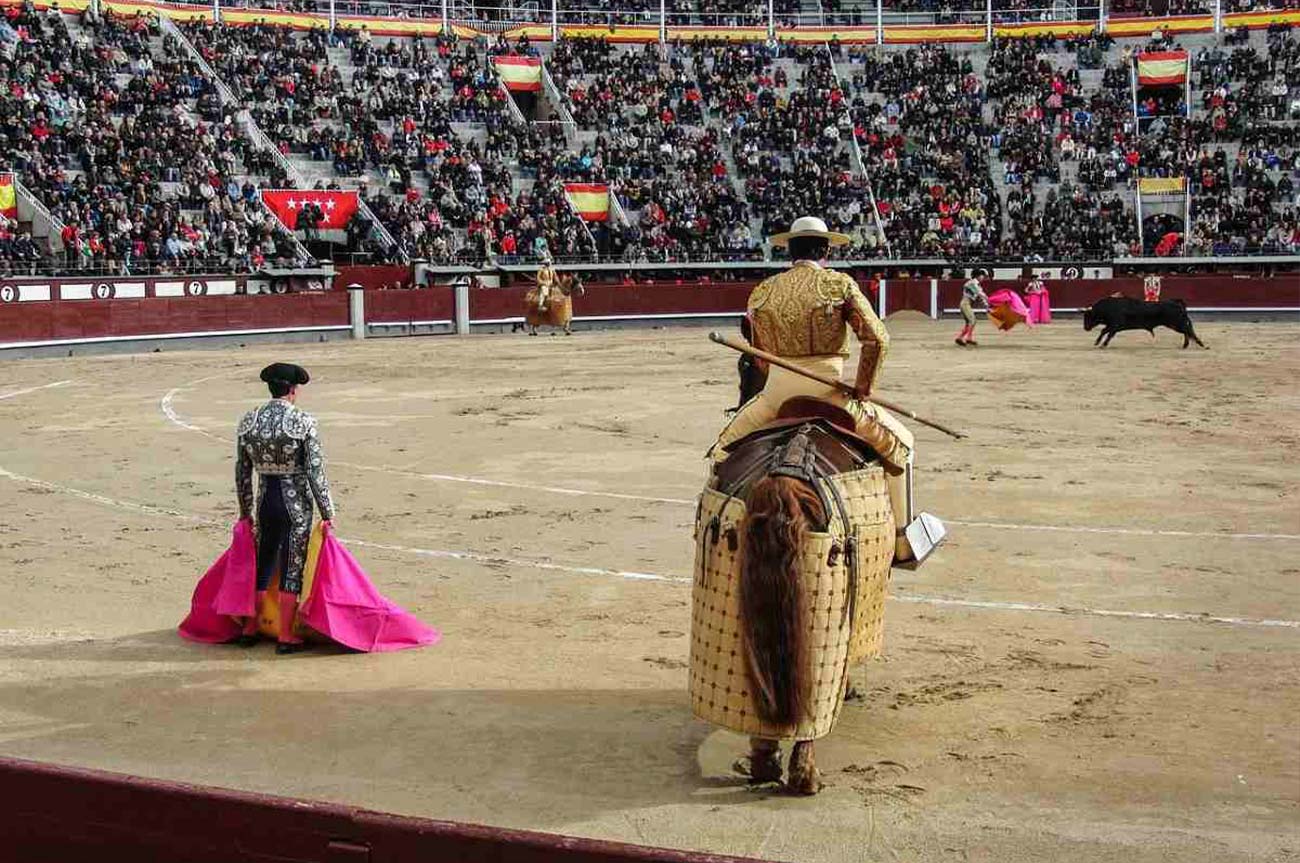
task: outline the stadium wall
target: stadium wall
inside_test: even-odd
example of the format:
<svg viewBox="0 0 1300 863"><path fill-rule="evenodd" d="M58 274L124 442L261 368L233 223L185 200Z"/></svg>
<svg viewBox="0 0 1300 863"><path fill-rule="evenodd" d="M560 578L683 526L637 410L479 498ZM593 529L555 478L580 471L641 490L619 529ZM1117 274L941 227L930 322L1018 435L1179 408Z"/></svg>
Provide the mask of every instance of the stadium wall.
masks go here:
<svg viewBox="0 0 1300 863"><path fill-rule="evenodd" d="M0 832L3 860L78 863L91 860L184 861L188 863L231 863L235 861L293 863L335 863L453 861L495 861L499 863L745 863L745 859L450 822L404 817L346 806L205 787L0 757Z"/></svg>
<svg viewBox="0 0 1300 863"><path fill-rule="evenodd" d="M978 42L987 39L986 24L982 22L962 25L906 25L858 26L777 28L776 35L781 41L799 43L823 43L833 38L844 44L904 44L922 42ZM1214 15L1152 17L1107 16L1101 23L1109 34L1117 38L1145 38L1158 28L1173 33L1213 32ZM336 15L336 27L345 30L367 29L375 35L432 37L445 29L441 18L415 19L354 15ZM296 29L329 29L329 14L240 7L221 8L222 22L232 25L268 24ZM165 15L177 21L214 20L213 5L159 2L151 0L101 0L101 8L123 16ZM612 42L642 43L659 41L660 31L656 25L613 26L561 24L557 28L562 36L604 38ZM668 26L665 33L669 40L718 39L754 42L767 40L767 27ZM1044 23L1008 24L993 22L994 35L1009 37L1039 36L1050 31L1059 37L1091 33L1099 22L1082 20ZM531 41L546 42L553 38L550 22L523 23L500 30L479 29L470 21L451 20L450 29L465 39L483 35L494 40L499 33L512 41L526 35ZM1261 29L1275 24L1300 25L1300 9L1281 9L1223 14L1223 29ZM66 13L82 13L90 4L90 0L58 0L58 7ZM48 9L57 0L33 0L37 9ZM0 6L19 5L23 0L0 0Z"/></svg>
<svg viewBox="0 0 1300 863"><path fill-rule="evenodd" d="M31 279L0 281L0 354L30 353L32 349L85 352L106 345L133 350L178 341L216 342L257 338L274 340L348 338L354 322L346 284L362 284L364 332L372 336L448 333L456 331L457 289L448 284L415 290L384 290L385 285L410 284L409 270L401 267L342 268L332 291L247 295L244 277L205 276L122 279ZM727 322L743 313L755 279L724 281L681 279L670 282L592 282L574 304L575 323L586 327ZM1280 277L1164 276L1164 297L1183 299L1193 311L1280 313L1300 311L1300 276L1290 273ZM933 316L954 312L960 299L961 279L898 278L862 286L885 315L910 310ZM467 308L464 318L471 329L502 329L522 320L527 285L462 289ZM1074 312L1113 292L1141 297L1140 279L1124 278L1050 281L1053 310ZM986 287L1023 289L1023 281L993 280Z"/></svg>

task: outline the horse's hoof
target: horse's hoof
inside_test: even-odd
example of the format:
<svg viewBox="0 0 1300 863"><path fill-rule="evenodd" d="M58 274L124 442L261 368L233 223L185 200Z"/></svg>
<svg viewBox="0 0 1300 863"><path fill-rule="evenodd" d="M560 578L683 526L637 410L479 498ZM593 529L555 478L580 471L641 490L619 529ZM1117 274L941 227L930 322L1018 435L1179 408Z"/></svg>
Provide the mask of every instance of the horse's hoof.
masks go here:
<svg viewBox="0 0 1300 863"><path fill-rule="evenodd" d="M819 771L814 768L809 771L798 775L792 773L786 783L786 787L791 793L804 796L812 796L818 794L823 787Z"/></svg>
<svg viewBox="0 0 1300 863"><path fill-rule="evenodd" d="M823 786L820 773L816 767L811 742L802 741L795 745L791 755L788 778L786 782L786 788L792 793L802 795L816 795Z"/></svg>
<svg viewBox="0 0 1300 863"><path fill-rule="evenodd" d="M761 755L756 759L752 754L737 760L732 766L733 772L745 777L751 785L781 782L783 772L778 753L774 752L769 754Z"/></svg>

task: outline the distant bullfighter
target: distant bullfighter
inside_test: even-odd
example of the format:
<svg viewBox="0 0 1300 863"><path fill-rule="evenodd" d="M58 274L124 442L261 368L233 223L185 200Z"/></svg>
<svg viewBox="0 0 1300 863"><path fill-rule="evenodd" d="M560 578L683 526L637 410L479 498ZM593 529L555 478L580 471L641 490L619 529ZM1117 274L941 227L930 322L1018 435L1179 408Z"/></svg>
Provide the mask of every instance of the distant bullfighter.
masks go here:
<svg viewBox="0 0 1300 863"><path fill-rule="evenodd" d="M1105 348L1117 333L1125 330L1144 329L1154 335L1154 329L1159 326L1167 327L1184 336L1184 350L1193 340L1202 348L1208 348L1195 333L1184 302L1178 299L1149 302L1122 296L1112 295L1097 301L1091 307L1084 309L1084 330L1090 331L1100 324L1102 329L1094 344Z"/></svg>

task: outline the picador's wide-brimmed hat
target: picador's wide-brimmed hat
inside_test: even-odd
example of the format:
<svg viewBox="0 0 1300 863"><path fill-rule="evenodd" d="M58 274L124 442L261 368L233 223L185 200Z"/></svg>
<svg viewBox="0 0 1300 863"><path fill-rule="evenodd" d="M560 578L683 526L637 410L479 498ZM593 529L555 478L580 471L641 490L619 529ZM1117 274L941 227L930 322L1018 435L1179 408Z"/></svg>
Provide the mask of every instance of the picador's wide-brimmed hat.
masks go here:
<svg viewBox="0 0 1300 863"><path fill-rule="evenodd" d="M265 367L260 374L260 379L267 383L277 382L292 386L307 384L310 380L308 372L300 366L290 363L276 362Z"/></svg>
<svg viewBox="0 0 1300 863"><path fill-rule="evenodd" d="M846 234L830 231L822 218L806 216L795 219L788 231L773 235L768 239L773 246L784 247L788 245L790 240L803 237L816 237L826 239L831 246L838 246L845 245L851 242L851 238Z"/></svg>

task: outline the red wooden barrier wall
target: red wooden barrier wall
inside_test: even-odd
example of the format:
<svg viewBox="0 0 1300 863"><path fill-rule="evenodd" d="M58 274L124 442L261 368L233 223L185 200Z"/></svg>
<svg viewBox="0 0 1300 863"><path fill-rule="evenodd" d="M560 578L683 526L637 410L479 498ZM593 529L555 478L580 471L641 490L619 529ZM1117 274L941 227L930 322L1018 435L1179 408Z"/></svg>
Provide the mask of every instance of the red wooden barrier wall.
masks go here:
<svg viewBox="0 0 1300 863"><path fill-rule="evenodd" d="M410 290L368 290L365 294L365 319L370 324L442 321L453 321L455 312L454 291L449 287L437 287L428 289Z"/></svg>
<svg viewBox="0 0 1300 863"><path fill-rule="evenodd" d="M609 316L730 314L744 311L753 282L713 282L686 284L588 284L585 295L575 299L575 318ZM524 297L530 285L505 288L484 288L471 291L470 304L472 321L496 320L522 316Z"/></svg>
<svg viewBox="0 0 1300 863"><path fill-rule="evenodd" d="M242 295L195 297L34 302L10 304L0 309L0 342L17 342L191 333L198 335L210 332L347 325L349 321L346 291L279 295Z"/></svg>
<svg viewBox="0 0 1300 863"><path fill-rule="evenodd" d="M36 863L84 863L88 861L182 861L192 863L485 863L746 863L743 859L448 822L401 817L357 808L183 784L0 757L0 859Z"/></svg>
<svg viewBox="0 0 1300 863"><path fill-rule="evenodd" d="M1162 299L1183 299L1189 307L1256 308L1282 308L1300 310L1300 276L1292 275L1275 279L1183 276L1165 276L1162 280ZM1117 278L1106 280L1053 280L1048 283L1053 308L1083 308L1115 291L1139 299L1143 296L1142 280L1137 278ZM955 308L960 302L962 280L939 280L940 308ZM1005 287L1023 292L1026 282L1009 280L990 280L982 282L987 293ZM901 280L893 280L888 285L890 307L894 307L893 295ZM929 309L927 292L925 311Z"/></svg>

